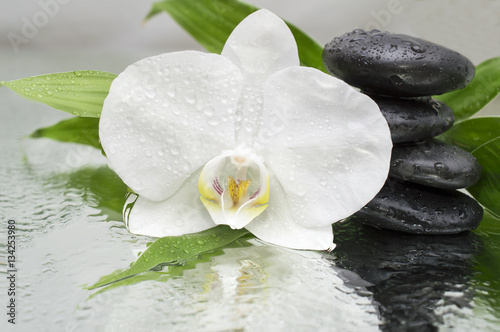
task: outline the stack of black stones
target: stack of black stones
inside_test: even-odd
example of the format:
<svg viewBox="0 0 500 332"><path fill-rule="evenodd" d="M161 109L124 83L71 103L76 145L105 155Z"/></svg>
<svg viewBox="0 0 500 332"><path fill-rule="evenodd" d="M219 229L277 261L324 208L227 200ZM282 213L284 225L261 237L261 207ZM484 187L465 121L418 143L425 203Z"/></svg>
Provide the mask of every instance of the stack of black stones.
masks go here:
<svg viewBox="0 0 500 332"><path fill-rule="evenodd" d="M453 111L446 105L429 97L465 87L472 79L475 72L473 64L465 57L446 48L427 41L405 35L384 32L356 30L333 40L324 47L323 62L330 73L367 94L376 102L388 122L394 144L388 181L376 197L356 214L353 219L376 227L417 234L452 234L476 228L482 219L483 209L474 199L456 190L470 186L478 181L482 168L471 154L454 146L443 143L434 138L450 128L454 121Z"/></svg>

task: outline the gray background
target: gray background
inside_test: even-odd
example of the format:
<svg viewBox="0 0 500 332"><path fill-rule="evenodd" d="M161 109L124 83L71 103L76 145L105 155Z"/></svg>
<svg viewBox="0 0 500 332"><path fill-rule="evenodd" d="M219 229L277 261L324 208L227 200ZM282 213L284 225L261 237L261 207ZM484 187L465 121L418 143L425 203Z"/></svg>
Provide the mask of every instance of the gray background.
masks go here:
<svg viewBox="0 0 500 332"><path fill-rule="evenodd" d="M18 78L9 76L13 72L6 67L17 66L16 75L30 76L55 71L63 71L77 69L97 69L119 72L127 65L144 57L177 50L202 48L166 14L161 14L144 24L143 19L154 1L120 0L25 0L21 1L0 0L0 81ZM247 0L248 3L267 8L299 27L320 43L325 44L334 37L357 28L376 28L409 34L436 42L460 52L477 64L486 59L500 55L500 2L491 0L461 1L444 0L438 1L422 0L418 1L400 0L360 0L356 1L338 0ZM37 23L36 32L26 35L26 25ZM13 47L13 36L24 38L22 43ZM44 67L37 66L35 58L44 58ZM103 57L113 56L114 61L102 61ZM489 113L493 112L489 104Z"/></svg>

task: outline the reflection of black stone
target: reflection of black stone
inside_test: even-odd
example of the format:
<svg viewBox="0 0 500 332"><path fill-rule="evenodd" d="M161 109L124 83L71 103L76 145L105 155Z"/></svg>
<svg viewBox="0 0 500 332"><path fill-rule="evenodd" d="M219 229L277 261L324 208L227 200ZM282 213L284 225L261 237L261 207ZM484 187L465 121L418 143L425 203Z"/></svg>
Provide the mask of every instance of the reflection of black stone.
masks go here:
<svg viewBox="0 0 500 332"><path fill-rule="evenodd" d="M334 224L336 248L332 253L336 265L354 272L373 285L367 288L373 293L375 301L379 303L383 324L381 328L385 331L435 331L443 319L434 311L438 306L453 304L461 307L470 305L471 297L467 291L467 283L469 279L474 256L481 251L480 237L471 232L467 232L451 236L419 236L403 234L390 231L379 230L349 221L342 224ZM444 292L457 292L464 295L460 297L447 297Z"/></svg>
<svg viewBox="0 0 500 332"><path fill-rule="evenodd" d="M382 189L373 200L354 215L357 220L375 227L416 234L453 234L476 228L482 220L483 209L476 201L469 196L457 191L443 190L400 181L389 178Z"/></svg>

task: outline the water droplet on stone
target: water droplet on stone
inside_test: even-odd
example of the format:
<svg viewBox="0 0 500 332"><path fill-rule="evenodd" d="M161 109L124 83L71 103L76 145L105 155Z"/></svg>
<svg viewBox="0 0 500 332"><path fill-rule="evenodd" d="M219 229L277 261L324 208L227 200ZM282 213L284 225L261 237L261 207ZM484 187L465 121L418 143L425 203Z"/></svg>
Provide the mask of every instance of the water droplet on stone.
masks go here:
<svg viewBox="0 0 500 332"><path fill-rule="evenodd" d="M402 85L404 81L400 76L396 75L394 75L390 76L390 78L391 82L395 85Z"/></svg>

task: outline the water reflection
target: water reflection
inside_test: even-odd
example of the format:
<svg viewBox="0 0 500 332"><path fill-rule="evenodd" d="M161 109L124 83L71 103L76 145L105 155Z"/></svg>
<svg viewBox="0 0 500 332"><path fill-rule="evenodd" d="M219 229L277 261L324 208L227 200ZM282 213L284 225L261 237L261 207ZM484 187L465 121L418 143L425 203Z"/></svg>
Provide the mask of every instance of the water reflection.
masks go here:
<svg viewBox="0 0 500 332"><path fill-rule="evenodd" d="M379 324L378 314L370 293L363 286L356 292L344 283L342 276L344 271L325 260L322 254L310 251L296 251L263 244L255 240L250 240L251 246L225 248L223 255L215 255L204 261L196 264L196 268L184 269L179 276L168 275L167 271L155 273L169 278L145 280L97 294L88 301L89 310L99 311L96 318L104 322L107 327L125 326L129 330L157 330L161 325L161 330L170 331L377 331ZM99 316L101 305L113 309L104 317ZM147 315L137 316L146 307Z"/></svg>
<svg viewBox="0 0 500 332"><path fill-rule="evenodd" d="M351 222L335 225L336 242L338 246L333 253L337 266L353 271L372 285L366 288L373 292L374 300L380 304L380 312L383 320L382 331L404 330L433 331L443 323L441 316L436 313L436 309L448 305L453 305L459 308L471 306L472 296L468 286L473 273L474 257L481 251L482 242L479 236L471 232L448 236L415 236L389 231L379 230Z"/></svg>

